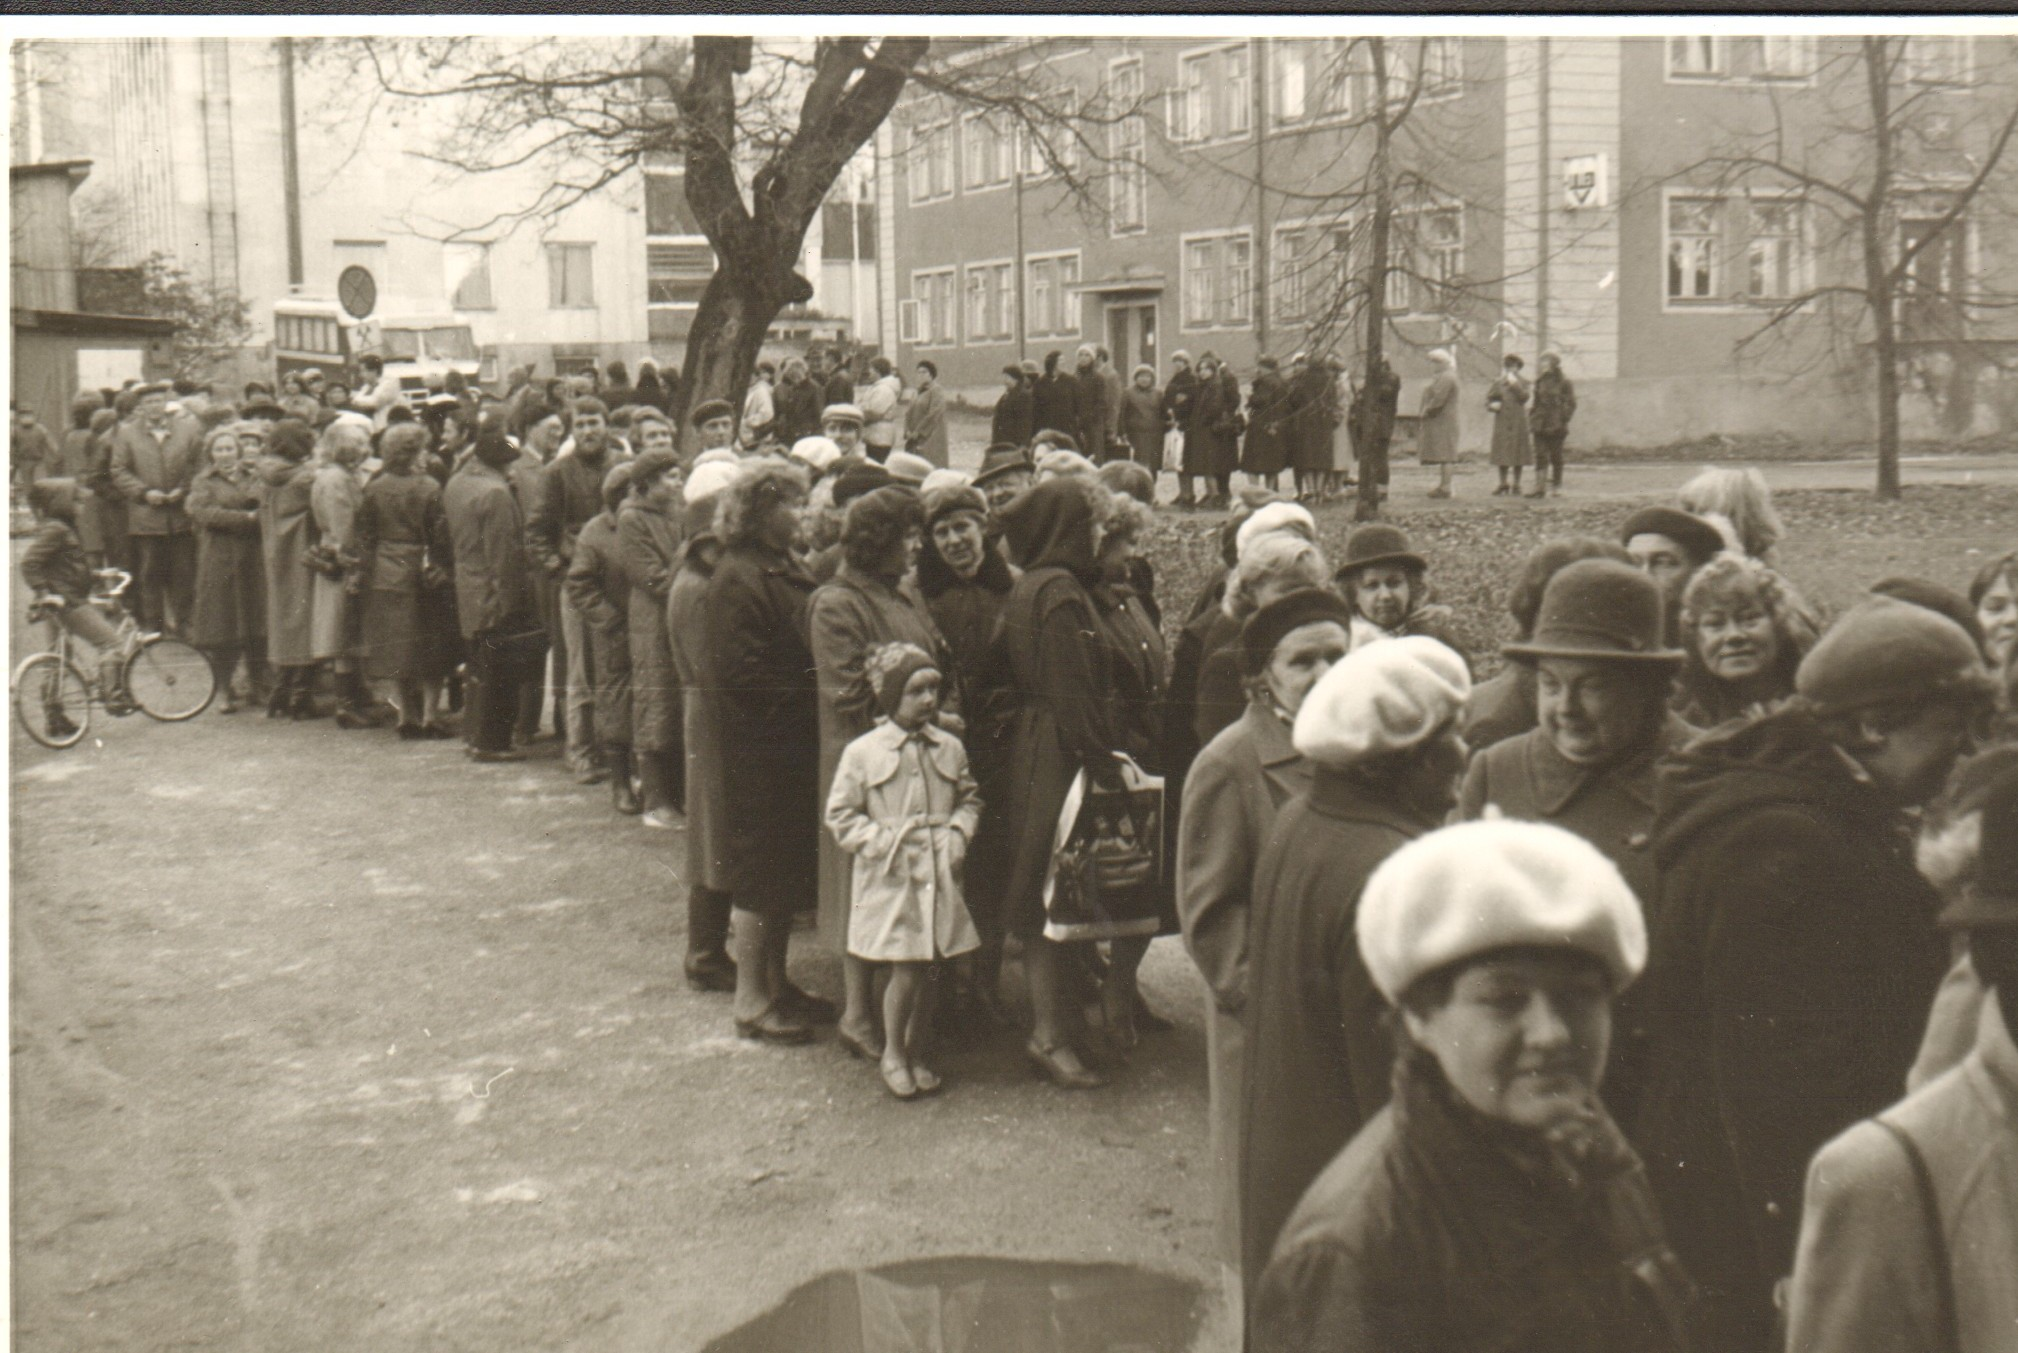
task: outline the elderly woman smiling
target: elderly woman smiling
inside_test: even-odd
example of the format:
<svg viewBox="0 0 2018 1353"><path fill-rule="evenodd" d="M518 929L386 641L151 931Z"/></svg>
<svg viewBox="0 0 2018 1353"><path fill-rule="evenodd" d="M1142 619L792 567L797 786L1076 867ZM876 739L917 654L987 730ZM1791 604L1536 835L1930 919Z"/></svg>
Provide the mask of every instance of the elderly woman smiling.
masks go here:
<svg viewBox="0 0 2018 1353"><path fill-rule="evenodd" d="M1819 628L1798 592L1780 574L1756 560L1726 552L1707 562L1690 580L1682 596L1680 634L1688 654L1676 686L1675 709L1684 720L1700 729L1710 727L1780 700L1794 693L1794 672L1819 635Z"/></svg>
<svg viewBox="0 0 2018 1353"><path fill-rule="evenodd" d="M1614 867L1589 842L1545 824L1493 821L1459 824L1418 839L1391 855L1369 880L1356 921L1357 944L1400 1032L1394 1099L1315 1180L1283 1230L1256 1294L1249 1346L1258 1351L1322 1348L1444 1350L1496 1347L1588 1353L1684 1348L1691 1286L1665 1242L1642 1167L1597 1097L1611 1031L1611 1000L1645 965L1647 935L1637 902Z"/></svg>

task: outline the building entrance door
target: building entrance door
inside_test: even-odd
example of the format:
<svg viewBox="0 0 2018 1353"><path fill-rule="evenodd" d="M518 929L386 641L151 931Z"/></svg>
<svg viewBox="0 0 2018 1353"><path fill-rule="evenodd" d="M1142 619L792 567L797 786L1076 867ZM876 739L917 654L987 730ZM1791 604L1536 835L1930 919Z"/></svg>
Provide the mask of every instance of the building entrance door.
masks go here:
<svg viewBox="0 0 2018 1353"><path fill-rule="evenodd" d="M1136 365L1145 364L1160 373L1157 325L1157 305L1154 301L1138 302L1109 303L1106 309L1107 323L1107 346L1112 354L1116 370L1127 380Z"/></svg>

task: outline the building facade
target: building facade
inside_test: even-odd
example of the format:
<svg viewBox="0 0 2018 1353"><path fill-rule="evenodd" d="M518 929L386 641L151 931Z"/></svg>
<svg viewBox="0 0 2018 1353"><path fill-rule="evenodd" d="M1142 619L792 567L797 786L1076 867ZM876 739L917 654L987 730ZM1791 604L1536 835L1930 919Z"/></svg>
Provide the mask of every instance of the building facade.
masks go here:
<svg viewBox="0 0 2018 1353"><path fill-rule="evenodd" d="M903 359L932 358L949 387L986 407L1005 363L1087 343L1108 347L1122 371L1145 362L1167 377L1172 354L1212 351L1248 378L1262 354L1327 351L1352 364L1362 350L1364 300L1352 281L1372 221L1373 105L1386 90L1395 206L1384 347L1404 381L1404 411L1428 374L1427 349L1451 346L1470 390L1465 444L1485 439L1484 389L1506 353L1559 352L1581 395L1575 442L1637 446L1760 433L1856 441L1870 436L1869 339L1820 288L1863 267L1835 204L1735 170L1734 153L1777 128L1781 155L1836 183L1862 182L1873 138L1849 134L1865 94L1857 38L1665 37L1387 39L1377 77L1367 42L1327 38L993 43L960 54L988 90L1009 72L1066 120L1033 119L1000 102L910 98L881 136L886 312L898 316ZM1897 141L1920 146L1945 133L1962 153L2011 107L2009 38L1914 38L1895 77L1917 120ZM1919 264L1949 296L2016 293L2011 161ZM1906 410L1909 435L1982 430L1998 416L1995 398L1958 410L1936 380L1952 351L1930 340ZM1918 156L1890 230L1925 228L1968 159ZM2018 331L2000 308L1957 306L1946 337L2007 358Z"/></svg>

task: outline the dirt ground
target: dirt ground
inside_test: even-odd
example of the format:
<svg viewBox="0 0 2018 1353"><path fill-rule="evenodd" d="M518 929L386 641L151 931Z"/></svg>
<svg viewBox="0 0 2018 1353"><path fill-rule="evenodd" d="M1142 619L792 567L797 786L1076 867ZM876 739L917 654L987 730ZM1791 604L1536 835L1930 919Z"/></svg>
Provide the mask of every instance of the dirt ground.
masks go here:
<svg viewBox="0 0 2018 1353"><path fill-rule="evenodd" d="M456 745L212 713L187 726L98 717L84 746L52 754L10 727L13 1328L21 1350L696 1350L822 1272L944 1254L1122 1263L1213 1287L1200 985L1175 941L1158 941L1144 970L1147 995L1179 1028L1149 1037L1131 1069L1102 1092L1064 1096L1030 1079L1012 1042L947 1058L948 1090L936 1100L900 1106L826 1038L809 1049L758 1048L733 1037L724 997L695 994L681 981L680 833L650 833L562 773L549 742L524 766L471 766ZM1975 462L1973 488L1934 491L1898 520L1802 510L1801 573L1848 558L1861 578L1895 561L1951 578L2014 532L2018 469ZM800 980L835 994L838 964L801 936ZM1590 503L1476 503L1485 541L1493 513L1586 512ZM1688 466L1618 474L1622 493L1666 489ZM1197 1348L1230 1347L1223 1309L1208 1319ZM1191 552L1210 534L1202 516L1181 530Z"/></svg>

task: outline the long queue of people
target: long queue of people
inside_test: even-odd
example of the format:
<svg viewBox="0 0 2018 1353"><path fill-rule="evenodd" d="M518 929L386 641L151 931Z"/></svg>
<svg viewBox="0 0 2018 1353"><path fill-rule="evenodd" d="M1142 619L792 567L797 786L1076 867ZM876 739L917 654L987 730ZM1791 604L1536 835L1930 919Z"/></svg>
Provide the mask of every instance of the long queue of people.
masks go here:
<svg viewBox="0 0 2018 1353"><path fill-rule="evenodd" d="M1099 464L1050 432L991 446L972 476L867 435L875 416L846 400L822 405L815 434L749 437L725 401L691 411L699 452L685 461L663 413L581 394L306 421L257 400L207 421L143 386L113 434L111 489L158 536L194 535L192 595L179 592L176 547L147 547L140 602L246 676L274 716L316 717L328 683L348 727L382 726L376 683L390 683L402 737L441 737L460 684L461 735L476 762L521 760L553 689L569 768L651 823L685 822L689 980L727 994L740 1037L803 1046L822 1024L902 1102L941 1090L947 1037L1017 1036L1033 1070L1063 1091L1099 1088L1160 1024L1135 982L1151 940L1179 933L1204 978L1219 1238L1255 1349L1435 1348L1997 1348L2015 1328L2018 1059L1999 1001L2018 979L2011 681L2018 638L2018 553L1992 559L1961 589L1899 576L1825 626L1774 562L1782 526L1755 471L1711 470L1602 538L1551 540L1522 564L1508 599L1517 634L1498 673L1478 684L1430 587L1434 564L1394 525L1360 525L1328 560L1310 508L1261 489L1235 498L1219 535L1224 569L1167 624L1144 546L1155 480L1131 459ZM90 561L72 482L41 478L25 578L74 612ZM843 956L838 1002L798 987L786 960L806 912ZM1004 1005L1006 959L1020 958L1028 1020ZM227 596L236 628L208 626Z"/></svg>

